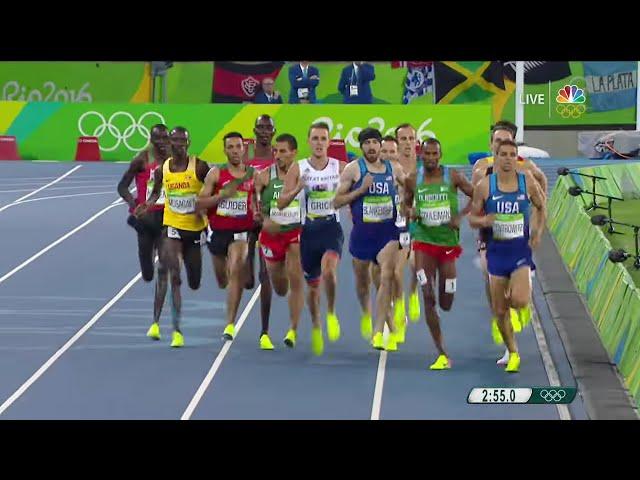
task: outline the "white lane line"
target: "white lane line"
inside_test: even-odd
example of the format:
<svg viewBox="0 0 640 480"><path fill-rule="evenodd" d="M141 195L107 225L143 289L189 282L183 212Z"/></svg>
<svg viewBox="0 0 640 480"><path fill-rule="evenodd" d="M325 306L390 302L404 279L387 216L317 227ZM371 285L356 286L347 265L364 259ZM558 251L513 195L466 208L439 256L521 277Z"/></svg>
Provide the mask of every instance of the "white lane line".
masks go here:
<svg viewBox="0 0 640 480"><path fill-rule="evenodd" d="M0 416L34 383L84 334L88 330L141 278L141 273L138 273L106 304L71 338L56 352L25 382L0 406Z"/></svg>
<svg viewBox="0 0 640 480"><path fill-rule="evenodd" d="M59 238L13 269L0 278L0 284L19 271L56 246L80 230L85 227L112 208L119 205L120 198L117 201L104 208L84 222Z"/></svg>
<svg viewBox="0 0 640 480"><path fill-rule="evenodd" d="M382 350L380 353L377 371L371 414L371 420L379 420L380 416L381 407L385 376L387 356L388 354L386 350ZM387 325L385 322L384 329L385 344L390 332Z"/></svg>
<svg viewBox="0 0 640 480"><path fill-rule="evenodd" d="M212 381L227 353L234 341L226 341L213 363L209 371L200 385L191 401L182 415L181 420L189 420ZM239 319L236 324L236 338L241 328L258 298L261 290L261 285L259 285L254 292L251 298L245 307Z"/></svg>
<svg viewBox="0 0 640 480"><path fill-rule="evenodd" d="M540 320L538 314L535 304L533 304L532 313L532 320L531 320L539 350L543 360L543 364L549 381L549 385L554 387L561 386L558 373L552 358ZM561 420L571 420L571 415L567 404L556 404L559 416Z"/></svg>
<svg viewBox="0 0 640 480"><path fill-rule="evenodd" d="M113 191L107 191L103 192L83 193L79 194L61 195L56 196L42 197L34 199L31 199L19 202L14 202L13 205L18 205L24 203L35 202L45 200L64 198L76 197L85 196L91 196L109 194L113 194Z"/></svg>
<svg viewBox="0 0 640 480"><path fill-rule="evenodd" d="M52 185L60 181L77 170L82 167L82 165L78 165L64 174L56 178L56 179L49 183L14 201L12 203L16 203L24 200L34 195ZM0 208L0 212L10 207L12 205L11 203L5 206Z"/></svg>

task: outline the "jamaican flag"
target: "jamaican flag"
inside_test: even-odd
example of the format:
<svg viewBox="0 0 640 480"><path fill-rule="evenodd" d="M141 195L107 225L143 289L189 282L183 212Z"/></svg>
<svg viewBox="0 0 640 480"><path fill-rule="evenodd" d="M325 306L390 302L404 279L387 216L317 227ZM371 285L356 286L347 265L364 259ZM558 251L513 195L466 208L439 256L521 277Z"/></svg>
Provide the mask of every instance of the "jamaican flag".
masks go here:
<svg viewBox="0 0 640 480"><path fill-rule="evenodd" d="M455 104L480 102L492 104L494 121L501 118L505 104L515 89L515 83L505 78L505 72L504 63L500 61L478 61L474 62L434 62L434 79L435 101L440 104Z"/></svg>

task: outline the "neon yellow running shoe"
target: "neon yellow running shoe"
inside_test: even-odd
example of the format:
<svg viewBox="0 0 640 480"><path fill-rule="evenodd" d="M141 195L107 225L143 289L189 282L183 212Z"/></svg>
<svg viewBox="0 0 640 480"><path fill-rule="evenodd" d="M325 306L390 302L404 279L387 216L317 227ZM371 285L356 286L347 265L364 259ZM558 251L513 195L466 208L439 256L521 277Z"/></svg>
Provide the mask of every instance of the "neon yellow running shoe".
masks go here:
<svg viewBox="0 0 640 480"><path fill-rule="evenodd" d="M260 343L260 349L265 350L274 350L274 346L271 341L268 335L269 334L262 334L260 338L259 345Z"/></svg>
<svg viewBox="0 0 640 480"><path fill-rule="evenodd" d="M507 365L505 369L505 371L511 373L515 373L519 371L519 368L521 360L518 352L512 352L509 357L509 360Z"/></svg>
<svg viewBox="0 0 640 480"><path fill-rule="evenodd" d="M319 327L313 327L311 333L311 343L312 351L315 355L319 356L323 354L324 348L324 342L322 333L322 329Z"/></svg>
<svg viewBox="0 0 640 480"><path fill-rule="evenodd" d="M361 317L360 330L361 328L361 336L366 340L371 339L372 333L372 318L370 313L363 313Z"/></svg>
<svg viewBox="0 0 640 480"><path fill-rule="evenodd" d="M296 342L297 338L297 333L294 329L289 329L285 337L284 341L285 345L291 348L295 347Z"/></svg>
<svg viewBox="0 0 640 480"><path fill-rule="evenodd" d="M418 293L418 290L416 290L410 294L409 301L409 317L410 321L414 323L418 322L420 315L420 305Z"/></svg>
<svg viewBox="0 0 640 480"><path fill-rule="evenodd" d="M381 332L377 332L374 336L373 334L372 344L373 348L379 350L383 350L384 348L384 344L383 333Z"/></svg>
<svg viewBox="0 0 640 480"><path fill-rule="evenodd" d="M520 320L519 313L518 311L512 308L510 310L510 319L514 333L518 333L522 331L522 325Z"/></svg>
<svg viewBox="0 0 640 480"><path fill-rule="evenodd" d="M522 328L526 328L526 326L530 323L532 316L532 314L531 305L527 305L527 306L521 309L520 308L518 312L519 314L519 318Z"/></svg>
<svg viewBox="0 0 640 480"><path fill-rule="evenodd" d="M439 370L450 369L451 365L448 358L443 354L441 354L436 360L429 368L431 369L429 370Z"/></svg>
<svg viewBox="0 0 640 480"><path fill-rule="evenodd" d="M340 326L339 321L335 313L327 313L326 321L327 323L327 332L329 341L333 342L337 341L340 337Z"/></svg>
<svg viewBox="0 0 640 480"><path fill-rule="evenodd" d="M154 340L160 340L161 338L160 330L159 325L158 323L154 322L150 327L146 335Z"/></svg>
<svg viewBox="0 0 640 480"><path fill-rule="evenodd" d="M172 338L171 347L177 348L185 346L184 345L184 339L183 335L179 332L177 331L173 331Z"/></svg>
<svg viewBox="0 0 640 480"><path fill-rule="evenodd" d="M235 333L235 325L233 324L228 324L225 328L224 330L223 337L224 340L231 341L234 339Z"/></svg>
<svg viewBox="0 0 640 480"><path fill-rule="evenodd" d="M494 343L498 345L502 345L504 342L502 335L499 329L497 321L497 317L492 317L491 324L491 332Z"/></svg>
<svg viewBox="0 0 640 480"><path fill-rule="evenodd" d="M396 340L399 345L405 342L406 322L405 310L404 297L403 297L397 301L394 308L394 323L396 330Z"/></svg>
<svg viewBox="0 0 640 480"><path fill-rule="evenodd" d="M390 352L394 352L398 350L397 334L396 333L392 333L390 332L388 336L387 341L385 346L385 350Z"/></svg>

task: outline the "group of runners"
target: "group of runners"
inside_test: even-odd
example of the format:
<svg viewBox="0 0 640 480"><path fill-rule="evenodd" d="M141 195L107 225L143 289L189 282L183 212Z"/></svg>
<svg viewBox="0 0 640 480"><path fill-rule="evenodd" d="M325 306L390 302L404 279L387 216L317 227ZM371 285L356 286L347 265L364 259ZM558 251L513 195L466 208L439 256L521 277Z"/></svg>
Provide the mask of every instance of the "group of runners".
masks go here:
<svg viewBox="0 0 640 480"><path fill-rule="evenodd" d="M417 322L421 315L419 293L421 289L426 322L439 355L429 367L433 370L449 369L453 363L445 345L438 308L444 312L451 310L457 286L456 261L462 253L459 230L465 215L471 227L478 230L478 249L487 287L487 298L493 314L491 329L494 341L507 347L504 356L497 362L509 372L517 372L521 363L515 336L531 319L532 250L539 243L545 219L546 178L533 162L519 157L514 124L499 121L490 132L491 155L475 164L470 182L461 171L442 165L443 147L434 137L418 143L415 130L409 123L396 127L394 136L384 136L376 129L364 128L358 136L362 157L347 163L328 156L330 128L326 123L313 123L308 130L309 157L298 160L298 140L288 133L277 135L273 118L263 114L254 122L255 145L253 157L249 158L242 134L230 131L222 138L227 163L212 166L189 154L190 134L184 127L154 126L150 133L150 147L134 158L118 185L118 191L130 208L129 224L137 231L139 256L143 279L150 283L156 276L153 321L146 335L155 340L160 340L159 320L169 286L173 329L171 347L182 347L185 341L182 333L181 264L191 289L199 289L202 275L202 244L207 243L219 288L227 290L225 340L232 341L243 291L254 287L255 248L259 248L259 272L261 324L259 347L264 350L275 349L268 329L273 291L288 300L289 324L283 343L293 349L306 300L311 319L311 350L318 356L325 351L320 293L326 298L326 331L329 342L340 340L341 328L336 306L337 270L343 251L344 238L340 208L348 206L353 224L348 245L352 259L360 317L361 335L377 350L396 351L405 340L407 321ZM459 191L470 199L463 208L459 203ZM411 273L408 288L403 283L407 267ZM370 294L373 284L376 294L374 311ZM135 179L136 197L128 190Z"/></svg>

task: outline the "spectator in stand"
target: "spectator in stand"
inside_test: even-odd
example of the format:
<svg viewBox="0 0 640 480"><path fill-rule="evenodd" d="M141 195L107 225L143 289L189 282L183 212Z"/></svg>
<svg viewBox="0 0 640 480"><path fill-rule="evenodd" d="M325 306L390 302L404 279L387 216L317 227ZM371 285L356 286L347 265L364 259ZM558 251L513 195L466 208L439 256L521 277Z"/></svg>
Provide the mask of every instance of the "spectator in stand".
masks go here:
<svg viewBox="0 0 640 480"><path fill-rule="evenodd" d="M255 98L254 103L259 104L282 104L283 102L282 98L279 92L274 90L274 79L269 77L265 77L262 82L262 90L256 94Z"/></svg>
<svg viewBox="0 0 640 480"><path fill-rule="evenodd" d="M375 78L374 66L370 64L362 62L354 62L342 70L338 88L339 92L343 95L343 103L348 104L372 104L372 93L370 84Z"/></svg>
<svg viewBox="0 0 640 480"><path fill-rule="evenodd" d="M316 94L315 90L319 83L319 70L315 67L310 65L310 61L303 61L298 64L292 65L289 69L289 77L291 88L289 99L289 104L306 103L316 103Z"/></svg>

